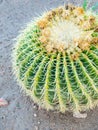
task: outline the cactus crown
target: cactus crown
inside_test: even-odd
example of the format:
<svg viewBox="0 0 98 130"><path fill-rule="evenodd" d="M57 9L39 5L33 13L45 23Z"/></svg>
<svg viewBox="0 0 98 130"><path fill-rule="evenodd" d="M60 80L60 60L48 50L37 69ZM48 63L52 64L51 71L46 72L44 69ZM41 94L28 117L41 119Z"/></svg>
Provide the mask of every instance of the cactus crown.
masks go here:
<svg viewBox="0 0 98 130"><path fill-rule="evenodd" d="M17 45L14 51L14 62L13 60L14 67L13 67L16 74L19 82L21 83L23 88L32 99L42 107L46 109L58 110L62 112L69 111L82 111L96 106L98 102L98 15L92 12L86 11L86 4L84 4L84 8L71 5L62 6L45 13L43 16L34 22L31 23L26 29L19 37L17 41Z"/></svg>
<svg viewBox="0 0 98 130"><path fill-rule="evenodd" d="M83 8L79 7L75 7L72 5L71 5L67 7L60 7L49 12L45 14L45 16L40 19L37 23L41 30L41 34L40 41L43 42L45 47L46 47L47 51L51 52L56 51L63 51L72 52L78 47L83 50L86 49L88 49L90 45L94 39L91 35L94 31L94 30L97 26L97 22L95 17L92 15L87 15L84 10Z"/></svg>

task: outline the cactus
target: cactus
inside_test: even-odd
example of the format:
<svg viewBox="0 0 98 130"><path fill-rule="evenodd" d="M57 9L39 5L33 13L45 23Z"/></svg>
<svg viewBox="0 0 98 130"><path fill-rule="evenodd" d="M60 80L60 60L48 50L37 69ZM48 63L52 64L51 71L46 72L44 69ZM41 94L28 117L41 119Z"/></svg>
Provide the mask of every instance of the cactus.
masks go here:
<svg viewBox="0 0 98 130"><path fill-rule="evenodd" d="M14 71L18 80L22 87L31 98L40 106L48 110L55 110L59 111L63 113L66 111L70 111L74 112L78 111L82 111L94 108L98 103L98 15L90 10L89 12L86 8L86 1L82 7L77 7L73 5L67 5L56 8L44 14L36 20L30 23L17 39L17 43L14 50L13 65Z"/></svg>

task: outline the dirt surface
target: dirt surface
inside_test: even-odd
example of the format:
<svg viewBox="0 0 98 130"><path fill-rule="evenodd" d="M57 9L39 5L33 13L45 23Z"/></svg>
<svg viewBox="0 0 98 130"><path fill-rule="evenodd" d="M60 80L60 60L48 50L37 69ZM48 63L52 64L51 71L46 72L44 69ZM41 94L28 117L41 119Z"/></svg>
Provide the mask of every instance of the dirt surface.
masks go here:
<svg viewBox="0 0 98 130"><path fill-rule="evenodd" d="M64 0L0 0L0 97L4 97L9 101L9 105L5 107L1 107L0 110L0 130L98 130L98 108L89 111L88 113L88 117L85 119L77 119L73 117L71 113L62 114L60 113L51 112L47 112L44 110L39 110L29 98L29 97L25 96L21 91L20 87L14 78L12 74L12 69L11 56L13 48L13 45L16 43L12 40L19 34L19 30L23 29L26 25L29 22L36 16L42 12L46 9L48 9L52 7L56 7L64 3ZM76 3L79 1L75 2Z"/></svg>

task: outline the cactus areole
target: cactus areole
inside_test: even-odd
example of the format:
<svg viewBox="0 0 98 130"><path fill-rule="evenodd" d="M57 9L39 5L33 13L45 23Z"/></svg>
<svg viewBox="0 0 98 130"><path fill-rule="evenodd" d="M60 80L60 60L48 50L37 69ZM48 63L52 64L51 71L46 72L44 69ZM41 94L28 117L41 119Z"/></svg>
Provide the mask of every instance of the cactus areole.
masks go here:
<svg viewBox="0 0 98 130"><path fill-rule="evenodd" d="M90 10L86 10L82 7L77 7L73 5L64 5L66 6L61 6L45 13L34 21L30 23L17 39L17 44L15 45L14 54L13 68L17 78L22 87L26 92L34 101L36 103L43 108L50 110L55 110L59 111L63 113L66 111L79 112L94 108L98 103L98 15Z"/></svg>

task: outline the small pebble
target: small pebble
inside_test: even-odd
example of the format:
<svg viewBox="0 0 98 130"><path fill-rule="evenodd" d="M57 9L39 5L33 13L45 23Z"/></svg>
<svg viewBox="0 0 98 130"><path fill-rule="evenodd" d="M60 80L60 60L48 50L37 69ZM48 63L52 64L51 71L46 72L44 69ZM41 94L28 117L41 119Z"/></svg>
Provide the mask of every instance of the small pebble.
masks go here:
<svg viewBox="0 0 98 130"><path fill-rule="evenodd" d="M82 113L78 112L74 112L73 115L73 117L78 118L86 118L87 117L87 113L80 114Z"/></svg>
<svg viewBox="0 0 98 130"><path fill-rule="evenodd" d="M41 124L40 120L39 122L38 120L38 124Z"/></svg>
<svg viewBox="0 0 98 130"><path fill-rule="evenodd" d="M34 113L34 117L37 117L37 115L38 114Z"/></svg>
<svg viewBox="0 0 98 130"><path fill-rule="evenodd" d="M37 109L37 106L35 105L32 107L35 109Z"/></svg>
<svg viewBox="0 0 98 130"><path fill-rule="evenodd" d="M39 130L38 126L35 126L35 130Z"/></svg>

